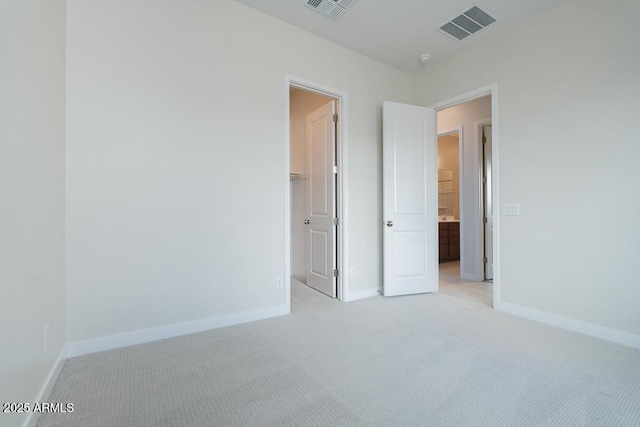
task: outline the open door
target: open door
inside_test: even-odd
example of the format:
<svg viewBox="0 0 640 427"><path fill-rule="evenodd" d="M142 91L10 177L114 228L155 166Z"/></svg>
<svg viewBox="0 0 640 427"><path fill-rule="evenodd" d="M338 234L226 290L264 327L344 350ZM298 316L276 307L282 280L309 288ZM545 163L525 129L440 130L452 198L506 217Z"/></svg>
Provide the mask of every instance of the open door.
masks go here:
<svg viewBox="0 0 640 427"><path fill-rule="evenodd" d="M307 226L307 234L308 256L306 277L307 285L334 298L336 297L336 220L336 177L334 173L336 138L336 126L335 122L336 102L331 101L307 116L306 121L307 149L307 207L308 219L304 222Z"/></svg>
<svg viewBox="0 0 640 427"><path fill-rule="evenodd" d="M385 101L383 108L383 259L384 274L383 295L388 296L434 292L438 292L437 211L437 144L435 122L435 111L430 108L408 105Z"/></svg>
<svg viewBox="0 0 640 427"><path fill-rule="evenodd" d="M482 127L483 135L482 143L483 149L483 188L484 244L484 280L493 280L493 216L492 193L492 125L486 125Z"/></svg>

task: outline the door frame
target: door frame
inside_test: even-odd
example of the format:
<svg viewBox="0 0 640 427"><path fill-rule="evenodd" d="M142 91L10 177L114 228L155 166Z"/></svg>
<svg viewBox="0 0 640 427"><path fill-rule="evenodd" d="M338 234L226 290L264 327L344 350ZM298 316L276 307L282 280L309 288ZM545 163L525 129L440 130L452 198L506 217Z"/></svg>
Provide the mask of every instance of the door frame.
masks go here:
<svg viewBox="0 0 640 427"><path fill-rule="evenodd" d="M337 193L337 203L336 210L338 218L336 249L337 253L336 266L339 272L336 282L336 297L342 301L349 301L348 282L348 238L348 226L347 167L347 111L348 99L347 92L337 89L306 79L285 73L284 86L284 101L285 152L284 171L285 203L284 215L285 223L284 243L285 253L284 273L285 295L285 304L290 313L291 307L291 220L290 155L291 151L290 140L290 97L289 92L291 87L329 97L336 101L338 114L336 154L338 161L338 173L336 189Z"/></svg>
<svg viewBox="0 0 640 427"><path fill-rule="evenodd" d="M494 263L493 296L493 308L499 307L501 302L500 293L501 274L500 251L500 220L499 169L499 123L498 88L497 83L494 83L439 102L430 106L437 112L450 107L488 95L491 95L492 121L492 153L493 169L492 192L492 201L494 208L493 259Z"/></svg>

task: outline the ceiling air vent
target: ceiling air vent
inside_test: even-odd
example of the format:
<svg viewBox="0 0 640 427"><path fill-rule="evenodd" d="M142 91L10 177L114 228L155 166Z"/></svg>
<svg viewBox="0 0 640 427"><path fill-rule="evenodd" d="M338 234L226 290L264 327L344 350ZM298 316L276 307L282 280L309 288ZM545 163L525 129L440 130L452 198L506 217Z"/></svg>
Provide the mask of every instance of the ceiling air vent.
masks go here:
<svg viewBox="0 0 640 427"><path fill-rule="evenodd" d="M336 20L340 17L346 12L348 8L352 6L357 0L307 0L306 6L329 17Z"/></svg>
<svg viewBox="0 0 640 427"><path fill-rule="evenodd" d="M471 35L476 33L497 21L497 18L493 16L483 7L477 4L472 7L458 16L445 23L439 27L439 30L452 37L456 40L460 41Z"/></svg>

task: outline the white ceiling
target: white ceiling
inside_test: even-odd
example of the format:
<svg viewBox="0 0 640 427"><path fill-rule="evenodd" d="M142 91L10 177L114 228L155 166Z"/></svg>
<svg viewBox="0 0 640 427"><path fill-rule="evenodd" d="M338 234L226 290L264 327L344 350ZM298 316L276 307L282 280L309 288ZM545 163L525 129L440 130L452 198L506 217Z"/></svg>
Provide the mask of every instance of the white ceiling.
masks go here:
<svg viewBox="0 0 640 427"><path fill-rule="evenodd" d="M498 21L481 31L459 42L439 32L437 28L442 24L478 3L473 0L358 0L337 22L305 6L308 0L237 0L239 2L358 52L399 69L412 73L418 72L426 65L419 64L418 57L424 53L431 54L430 63L436 62L454 54L476 43L484 38L559 2L561 0L481 0L479 4L498 18Z"/></svg>

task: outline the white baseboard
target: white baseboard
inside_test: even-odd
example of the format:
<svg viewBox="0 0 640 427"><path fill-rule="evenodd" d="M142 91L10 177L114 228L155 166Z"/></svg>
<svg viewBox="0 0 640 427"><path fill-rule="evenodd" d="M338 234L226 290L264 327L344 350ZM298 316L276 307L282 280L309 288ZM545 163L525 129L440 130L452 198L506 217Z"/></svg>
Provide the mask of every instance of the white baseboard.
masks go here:
<svg viewBox="0 0 640 427"><path fill-rule="evenodd" d="M87 340L68 343L67 352L68 357L75 357L87 354L145 343L219 328L289 314L289 308L284 305L224 315L177 324L113 335Z"/></svg>
<svg viewBox="0 0 640 427"><path fill-rule="evenodd" d="M345 297L344 302L348 302L366 298L379 295L378 289L366 289L368 290L364 290L355 292L349 292Z"/></svg>
<svg viewBox="0 0 640 427"><path fill-rule="evenodd" d="M516 305L502 302L493 305L496 310L543 323L604 340L634 348L640 349L640 336L629 333L608 328L543 312Z"/></svg>
<svg viewBox="0 0 640 427"><path fill-rule="evenodd" d="M48 401L52 390L61 372L67 357L67 347L63 347L46 379L41 388L36 398L32 403L40 403ZM38 421L40 414L39 412L30 411L27 416L23 424L24 427L35 427Z"/></svg>
<svg viewBox="0 0 640 427"><path fill-rule="evenodd" d="M478 275L462 272L460 275L460 277L464 280L466 280L474 282L479 282L483 281L483 278Z"/></svg>

